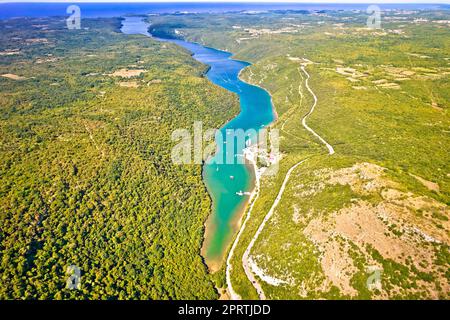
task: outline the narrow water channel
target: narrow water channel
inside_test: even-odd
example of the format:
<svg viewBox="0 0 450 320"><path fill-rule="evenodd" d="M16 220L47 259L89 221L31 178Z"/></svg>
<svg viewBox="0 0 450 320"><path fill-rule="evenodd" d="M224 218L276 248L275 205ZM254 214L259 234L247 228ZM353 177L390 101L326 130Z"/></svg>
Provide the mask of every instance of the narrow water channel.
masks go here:
<svg viewBox="0 0 450 320"><path fill-rule="evenodd" d="M238 228L238 221L244 211L249 199L247 192L251 192L254 187L255 177L252 167L242 164L216 160L228 159L242 157L244 146L236 145L232 148L226 146L227 138L222 143L218 143L218 148L213 160L204 165L203 178L213 202L213 210L206 224L206 233L202 253L208 266L213 271L217 270L222 264L226 250ZM211 82L228 90L238 95L240 102L240 113L221 129L222 135L226 137L228 129L241 129L245 131L250 129L259 130L274 121L275 115L270 95L262 88L245 83L239 79L239 73L250 63L231 59L232 54L195 43L171 39L157 39L161 41L171 42L187 49L193 53L193 58L210 67L206 75ZM142 17L125 17L121 30L124 34L142 34L152 37L148 32L149 24L144 21ZM221 165L216 162L227 162Z"/></svg>

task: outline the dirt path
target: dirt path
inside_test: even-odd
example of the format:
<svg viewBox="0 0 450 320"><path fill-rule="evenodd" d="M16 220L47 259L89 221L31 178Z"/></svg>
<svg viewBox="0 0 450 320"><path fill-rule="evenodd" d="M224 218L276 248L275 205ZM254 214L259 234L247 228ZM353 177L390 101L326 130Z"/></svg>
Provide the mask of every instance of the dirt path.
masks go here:
<svg viewBox="0 0 450 320"><path fill-rule="evenodd" d="M286 130L285 131L285 126L288 121L291 120L293 113L302 106L304 97L303 88L302 88L304 80L304 77L302 73L300 68L298 68L298 72L300 76L301 80L299 85L298 88L298 93L300 97L300 101L297 107L295 107L288 111L287 117L284 121L280 129L280 130L286 134L291 136L301 141L308 141L304 138L302 138L297 136Z"/></svg>
<svg viewBox="0 0 450 320"><path fill-rule="evenodd" d="M260 299L265 301L266 297L262 288L252 272L248 262L249 258L250 252L263 229L264 229L266 223L272 216L281 199L287 184L292 173L296 168L307 160L305 159L292 166L287 173L279 192L271 208L260 225L249 245L244 253L242 260L244 270L248 278L256 290Z"/></svg>
<svg viewBox="0 0 450 320"><path fill-rule="evenodd" d="M241 300L241 296L235 292L232 286L231 279L231 269L232 271L231 260L233 256L234 251L240 239L241 235L245 229L246 224L250 217L255 203L259 196L260 186L260 178L257 171L258 171L257 167L256 162L252 162L256 176L256 183L255 188L252 194L250 201L251 204L249 208L245 219L231 248L227 258L226 265L226 278L227 288L231 300Z"/></svg>
<svg viewBox="0 0 450 320"><path fill-rule="evenodd" d="M287 173L277 196L272 206L257 230L246 250L244 253L242 260L243 267L247 277L257 292L260 299L265 301L266 297L264 291L253 273L249 265L249 255L255 243L259 237L267 222L272 216L276 208L281 200L287 184L292 173L297 167L304 163L308 159L305 159L292 166ZM314 98L313 104L309 112L303 117L302 122L303 127L310 132L322 142L328 148L329 155L333 155L335 153L334 148L312 129L306 123L307 118L313 113L318 101L317 97L309 86L309 82L310 76L303 65L301 68L306 75L305 86ZM247 220L250 214L251 209L247 218ZM253 208L254 201L251 208ZM259 186L259 180L258 182L258 188Z"/></svg>
<svg viewBox="0 0 450 320"><path fill-rule="evenodd" d="M310 132L322 142L326 146L328 150L330 155L333 155L335 152L333 147L323 139L323 138L307 125L306 121L307 119L314 111L318 101L317 97L314 93L309 86L309 82L310 76L308 72L306 70L304 66L300 67L307 77L305 84L306 87L313 97L314 98L314 102L308 114L302 119L302 123L303 127Z"/></svg>
<svg viewBox="0 0 450 320"><path fill-rule="evenodd" d="M304 78L300 70L300 68L297 69L299 70L297 70L299 74L301 79L300 83L298 87L298 93L300 97L300 101L298 107L294 108L293 107L293 111L297 110L302 105L304 96L302 87L304 79ZM287 122L290 120L291 116L289 115L288 117L283 123L281 127L281 129L282 131L291 135L293 135L290 133L285 131L284 128Z"/></svg>

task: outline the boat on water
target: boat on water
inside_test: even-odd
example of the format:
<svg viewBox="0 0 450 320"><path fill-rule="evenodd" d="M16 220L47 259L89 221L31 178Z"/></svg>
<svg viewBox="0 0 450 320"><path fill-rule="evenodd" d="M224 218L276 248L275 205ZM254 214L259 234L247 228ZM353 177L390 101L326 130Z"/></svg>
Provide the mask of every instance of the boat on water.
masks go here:
<svg viewBox="0 0 450 320"><path fill-rule="evenodd" d="M251 192L243 192L242 190L238 192L235 193L239 196L247 196L251 195Z"/></svg>

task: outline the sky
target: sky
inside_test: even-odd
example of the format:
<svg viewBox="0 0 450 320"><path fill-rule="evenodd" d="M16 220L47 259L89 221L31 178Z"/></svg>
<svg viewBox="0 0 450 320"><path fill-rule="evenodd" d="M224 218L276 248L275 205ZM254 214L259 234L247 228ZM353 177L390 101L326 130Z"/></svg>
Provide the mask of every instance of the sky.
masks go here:
<svg viewBox="0 0 450 320"><path fill-rule="evenodd" d="M122 0L22 0L14 1L0 0L0 3L5 2L63 2L67 3L86 2L278 2L275 0L175 0L171 1L163 0L134 0L130 1ZM300 3L369 3L373 4L394 3L441 3L450 4L450 0L383 0L283 0L279 2Z"/></svg>

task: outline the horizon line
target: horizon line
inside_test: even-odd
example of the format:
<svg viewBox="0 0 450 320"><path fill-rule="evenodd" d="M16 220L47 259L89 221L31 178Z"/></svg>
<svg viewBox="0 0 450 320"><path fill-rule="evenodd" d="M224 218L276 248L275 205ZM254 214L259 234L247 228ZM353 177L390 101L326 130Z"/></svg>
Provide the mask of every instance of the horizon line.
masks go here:
<svg viewBox="0 0 450 320"><path fill-rule="evenodd" d="M345 0L337 2L334 2L330 0L312 0L300 1L296 0L292 1L288 0L279 1L271 0L220 0L216 1L204 0L155 0L151 1L143 0L133 0L129 1L123 0L74 0L70 1L64 0L30 0L8 1L0 0L0 3L68 3L66 4L75 3L208 3L213 4L236 3L247 3L258 4L262 3L281 4L332 4L336 5L343 4L399 4L403 5L414 4L446 4L444 5L450 4L450 1L437 2L433 1L416 1L392 0L365 1Z"/></svg>

